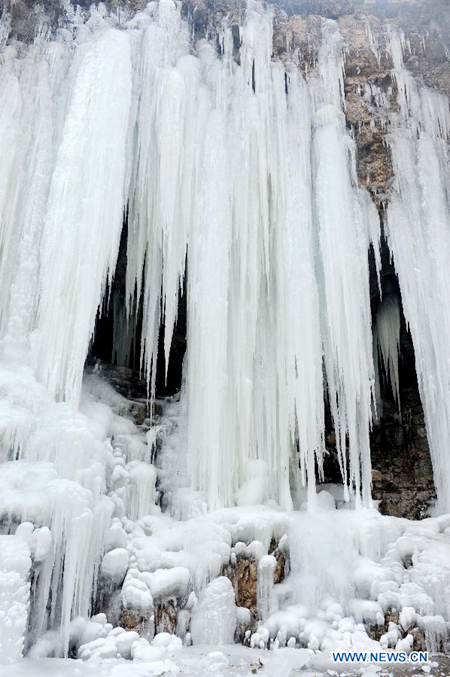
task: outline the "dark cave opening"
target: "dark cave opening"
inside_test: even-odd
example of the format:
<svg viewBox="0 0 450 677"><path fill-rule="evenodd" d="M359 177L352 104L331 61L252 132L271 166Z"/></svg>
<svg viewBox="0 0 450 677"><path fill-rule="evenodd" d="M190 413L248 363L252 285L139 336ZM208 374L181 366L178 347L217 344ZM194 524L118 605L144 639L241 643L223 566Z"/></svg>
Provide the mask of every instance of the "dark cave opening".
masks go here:
<svg viewBox="0 0 450 677"><path fill-rule="evenodd" d="M436 494L423 410L416 373L414 348L412 338L404 316L400 288L392 256L384 236L381 242L381 262L380 281L382 296L379 289L373 249L369 253L370 285L372 324L375 323L381 299L398 298L400 311L400 340L399 363L400 412L391 388L384 379L380 379L380 390L382 409L371 430L370 441L372 466L373 498L377 502L381 513L414 519L423 518L434 501ZM336 450L336 441L329 403L325 402L325 444L327 453L324 459L324 482L338 483L342 481Z"/></svg>
<svg viewBox="0 0 450 677"><path fill-rule="evenodd" d="M94 335L88 357L87 364L92 365L99 361L133 370L137 381L146 382L145 376L141 371L141 343L140 339L142 328L142 299L140 299L134 318L135 329L131 341L131 348L127 359L120 359L114 351L114 328L117 321L118 309L125 308L127 251L128 222L127 215L125 215L115 273L112 284L101 312L98 313ZM181 389L184 356L186 351L187 312L186 299L186 278L179 295L178 314L173 335L166 381L165 374L164 335L165 327L163 322L160 328L159 336L156 375L156 397L161 398L175 395ZM138 389L142 395L142 384Z"/></svg>
<svg viewBox="0 0 450 677"><path fill-rule="evenodd" d="M426 515L436 496L433 474L424 416L417 377L413 340L404 315L401 294L392 256L384 236L381 245L381 287L383 296L397 295L401 314L399 363L400 413L390 388L381 382L382 411L371 432L371 453L373 473L373 499L379 501L379 509L382 513L413 519L421 519ZM374 261L371 263L371 294L372 318L375 318L380 300L378 292L372 293L373 288L377 285Z"/></svg>

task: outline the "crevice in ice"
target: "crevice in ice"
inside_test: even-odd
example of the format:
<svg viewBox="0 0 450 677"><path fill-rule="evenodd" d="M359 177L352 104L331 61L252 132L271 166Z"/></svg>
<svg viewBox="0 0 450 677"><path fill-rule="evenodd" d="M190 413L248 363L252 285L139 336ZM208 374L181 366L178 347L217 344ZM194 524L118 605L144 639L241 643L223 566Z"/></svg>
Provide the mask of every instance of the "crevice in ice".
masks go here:
<svg viewBox="0 0 450 677"><path fill-rule="evenodd" d="M124 219L121 235L117 261L110 288L98 313L93 337L88 356L88 363L92 363L97 359L116 365L130 368L139 371L140 365L140 336L142 329L142 305L128 316L125 297L126 255L128 232L128 215L126 211Z"/></svg>

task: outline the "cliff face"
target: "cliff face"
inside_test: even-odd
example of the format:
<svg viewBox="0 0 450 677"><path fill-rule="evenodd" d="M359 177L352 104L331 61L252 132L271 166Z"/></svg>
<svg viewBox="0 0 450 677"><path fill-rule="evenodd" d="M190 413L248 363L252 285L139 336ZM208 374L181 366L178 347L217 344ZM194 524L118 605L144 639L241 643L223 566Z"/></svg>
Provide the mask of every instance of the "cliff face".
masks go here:
<svg viewBox="0 0 450 677"><path fill-rule="evenodd" d="M392 73L394 64L385 44L385 37L391 26L404 34L404 62L407 69L422 80L425 85L438 88L450 96L450 14L447 0L288 0L275 6L273 52L276 59L296 62L306 77L314 67L321 42L321 22L325 19L337 20L346 46L344 81L347 125L356 142L359 181L368 189L379 211L382 225L393 176L390 152L386 137L389 127L389 114L397 107L397 83ZM416 518L424 515L435 494L423 414L415 373L414 352L406 323L402 317L401 334L400 380L401 415L397 410L389 390L382 391L383 412L372 433L372 456L374 471L374 498L380 501L381 510L389 514ZM0 10L10 14L10 40L31 42L39 31L50 33L68 19L60 0L43 0L39 5L33 0L5 0ZM182 0L183 12L192 24L193 35L198 38L216 39L221 20L226 16L231 26L237 55L240 40L239 27L246 4L240 0ZM395 270L387 246L383 242L381 284L384 296L400 296ZM105 7L126 19L147 5L146 0L106 0ZM336 464L333 432L330 425L327 431L327 444L330 454L326 469L327 481L339 481ZM372 312L375 319L380 300L375 271L372 265ZM86 11L92 3L88 0L70 0ZM184 326L174 339L184 346Z"/></svg>

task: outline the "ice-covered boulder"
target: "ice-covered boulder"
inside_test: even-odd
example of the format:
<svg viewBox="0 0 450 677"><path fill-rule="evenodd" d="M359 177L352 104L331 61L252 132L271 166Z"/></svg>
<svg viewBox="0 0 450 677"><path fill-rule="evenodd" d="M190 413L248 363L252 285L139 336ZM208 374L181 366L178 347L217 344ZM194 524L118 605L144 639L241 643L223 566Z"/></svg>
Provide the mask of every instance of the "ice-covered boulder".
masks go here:
<svg viewBox="0 0 450 677"><path fill-rule="evenodd" d="M28 620L30 585L28 578L31 565L31 560L29 548L25 540L17 536L0 536L0 665L7 665L19 661L22 657L24 645L24 638Z"/></svg>
<svg viewBox="0 0 450 677"><path fill-rule="evenodd" d="M191 631L193 644L208 644L220 645L233 643L237 620L237 614L234 591L230 579L223 577L219 577L211 582L201 594L198 603L193 610Z"/></svg>

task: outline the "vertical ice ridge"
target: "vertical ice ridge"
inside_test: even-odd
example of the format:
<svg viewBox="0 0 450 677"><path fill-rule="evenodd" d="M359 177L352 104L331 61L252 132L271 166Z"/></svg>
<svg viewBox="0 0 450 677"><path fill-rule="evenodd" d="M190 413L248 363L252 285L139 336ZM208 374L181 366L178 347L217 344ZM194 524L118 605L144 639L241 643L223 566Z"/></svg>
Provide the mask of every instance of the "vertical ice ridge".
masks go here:
<svg viewBox="0 0 450 677"><path fill-rule="evenodd" d="M173 332L177 316L178 302L184 276L189 227L192 219L193 203L196 187L195 162L199 128L196 122L198 86L198 61L189 55L188 29L171 0L160 2L157 20L146 29L142 37L137 66L140 79L135 148L135 162L131 179L127 282L127 296L128 314L132 314L142 295L143 307L142 363L149 376L150 390L154 394L159 326L164 321L164 349L166 378Z"/></svg>
<svg viewBox="0 0 450 677"><path fill-rule="evenodd" d="M423 86L404 68L402 54L402 37L392 28L388 36L387 46L394 63L393 73L399 89L399 112L391 114L391 127L388 140L392 155L395 181L388 211L387 234L400 284L404 313L413 339L419 388L423 405L439 505L444 510L450 510L450 460L446 451L450 429L450 319L447 300L450 290L450 277L447 263L450 252L450 218L448 144L450 137L450 112L448 98L443 94Z"/></svg>
<svg viewBox="0 0 450 677"><path fill-rule="evenodd" d="M397 297L387 297L380 305L377 313L376 328L376 342L380 360L384 373L386 382L390 384L397 405L400 410L399 368L400 332L400 311L399 302Z"/></svg>
<svg viewBox="0 0 450 677"><path fill-rule="evenodd" d="M131 63L129 42L126 35L111 29L97 34L89 44L80 47L73 65L71 94L51 182L43 232L38 330L39 334L38 360L38 374L53 394L76 404L79 396L85 357L94 328L95 317L107 284L114 271L123 219L126 158L126 137L131 96Z"/></svg>
<svg viewBox="0 0 450 677"><path fill-rule="evenodd" d="M325 366L330 405L336 433L337 446L344 483L350 490L355 489L358 504L361 490L364 504L370 504L371 473L369 436L375 376L373 368L368 259L369 244L374 242L379 225L376 210L368 195L356 183L352 142L346 131L343 110L343 66L342 43L337 23L324 20L322 30L323 41L318 60L318 78L312 83L314 106L312 155L315 215L320 251L320 282Z"/></svg>

